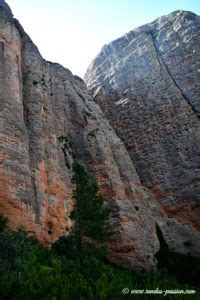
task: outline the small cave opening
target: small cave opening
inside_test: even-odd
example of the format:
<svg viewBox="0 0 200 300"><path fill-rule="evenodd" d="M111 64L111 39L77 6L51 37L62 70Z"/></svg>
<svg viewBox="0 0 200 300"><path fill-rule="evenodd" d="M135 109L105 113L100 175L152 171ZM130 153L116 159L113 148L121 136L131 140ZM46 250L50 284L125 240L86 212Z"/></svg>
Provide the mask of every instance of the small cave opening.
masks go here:
<svg viewBox="0 0 200 300"><path fill-rule="evenodd" d="M137 206L135 206L135 210L138 212L139 211L139 207Z"/></svg>
<svg viewBox="0 0 200 300"><path fill-rule="evenodd" d="M52 229L53 225L51 221L49 221L48 224L48 231L47 231L49 235L52 235L53 234L53 230Z"/></svg>
<svg viewBox="0 0 200 300"><path fill-rule="evenodd" d="M38 81L34 80L33 83L33 85L37 86L38 85Z"/></svg>

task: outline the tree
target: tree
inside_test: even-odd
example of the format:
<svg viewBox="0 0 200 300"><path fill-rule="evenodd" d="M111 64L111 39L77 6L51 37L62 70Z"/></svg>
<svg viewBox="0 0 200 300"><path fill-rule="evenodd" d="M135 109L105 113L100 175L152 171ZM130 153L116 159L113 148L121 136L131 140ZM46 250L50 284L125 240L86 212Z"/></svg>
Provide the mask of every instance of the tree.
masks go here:
<svg viewBox="0 0 200 300"><path fill-rule="evenodd" d="M72 180L75 186L73 193L74 203L73 210L70 216L74 223L73 228L70 234L66 237L62 237L54 244L54 248L57 253L64 253L64 248L69 251L65 254L73 257L69 252L72 251L74 256L78 256L77 257L81 264L84 257L89 254L95 254L96 256L105 254L106 247L105 245L107 241L111 234L106 225L110 210L104 206L104 201L103 197L99 193L99 188L96 180L92 179L86 171L84 166L76 159L73 164L73 170L74 174Z"/></svg>
<svg viewBox="0 0 200 300"><path fill-rule="evenodd" d="M73 232L75 239L76 246L79 256L80 262L83 256L87 251L91 251L93 249L100 250L105 243L107 241L111 234L106 225L110 210L104 206L104 200L102 196L98 193L99 189L97 182L89 176L84 167L78 160L75 160L73 164L73 169L74 173L72 181L75 185L75 189L73 192L73 196L75 201L71 217L74 222L74 227Z"/></svg>

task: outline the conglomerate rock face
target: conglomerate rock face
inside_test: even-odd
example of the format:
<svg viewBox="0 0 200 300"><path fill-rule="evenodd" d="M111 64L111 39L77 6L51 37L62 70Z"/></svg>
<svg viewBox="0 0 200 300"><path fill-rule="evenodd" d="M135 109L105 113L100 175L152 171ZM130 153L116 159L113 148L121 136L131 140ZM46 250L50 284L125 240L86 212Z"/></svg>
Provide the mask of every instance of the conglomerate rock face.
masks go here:
<svg viewBox="0 0 200 300"><path fill-rule="evenodd" d="M12 13L5 2L0 0L0 92L1 114L1 162L0 213L8 217L10 226L14 228L21 224L26 226L28 232L36 236L38 240L47 245L70 230L71 222L69 216L73 203L72 194L73 187L71 183L73 156L77 157L83 161L92 175L98 180L101 192L104 196L106 203L111 209L109 224L114 233L109 243L109 250L108 257L113 262L130 268L147 269L155 265L154 255L159 250L159 243L155 228L155 221L151 212L153 199L143 187L128 153L124 145L107 121L98 105L89 94L83 81L68 70L57 64L45 61L41 56L37 48L25 32L17 20L13 19Z"/></svg>
<svg viewBox="0 0 200 300"><path fill-rule="evenodd" d="M128 151L143 185L149 189L156 201L152 205L152 214L159 225L170 248L184 254L200 255L200 129L199 125L200 109L200 17L192 13L183 11L176 11L128 33L122 37L104 46L101 51L88 68L85 76L85 80L96 101L101 107L117 134L123 141ZM162 216L159 212L162 208Z"/></svg>

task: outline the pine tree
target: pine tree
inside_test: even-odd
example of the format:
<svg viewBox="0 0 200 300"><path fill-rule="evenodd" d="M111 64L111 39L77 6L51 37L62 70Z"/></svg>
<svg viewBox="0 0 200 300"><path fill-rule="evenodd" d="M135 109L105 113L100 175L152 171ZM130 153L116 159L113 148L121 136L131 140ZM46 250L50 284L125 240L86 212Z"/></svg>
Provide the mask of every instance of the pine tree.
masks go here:
<svg viewBox="0 0 200 300"><path fill-rule="evenodd" d="M79 258L80 262L82 262L83 256L92 251L93 252L100 253L102 249L106 249L103 246L110 236L111 232L107 229L106 225L106 221L108 218L110 210L104 206L104 200L102 196L98 193L99 189L97 182L89 176L84 167L78 160L74 160L73 167L74 175L72 180L75 185L75 189L73 192L74 201L75 201L73 210L71 214L71 217L74 222L74 226L72 234L74 237L76 248Z"/></svg>

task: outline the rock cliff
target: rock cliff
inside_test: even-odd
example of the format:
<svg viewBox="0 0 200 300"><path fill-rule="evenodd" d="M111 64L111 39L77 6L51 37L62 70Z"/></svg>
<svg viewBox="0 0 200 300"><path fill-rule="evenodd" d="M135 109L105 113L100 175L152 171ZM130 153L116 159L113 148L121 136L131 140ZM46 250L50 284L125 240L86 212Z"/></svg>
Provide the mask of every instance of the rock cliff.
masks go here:
<svg viewBox="0 0 200 300"><path fill-rule="evenodd" d="M152 214L162 230L165 239L171 249L185 254L200 255L200 143L200 129L199 125L200 109L200 17L191 12L181 11L176 11L168 15L159 18L153 22L138 28L126 34L120 38L104 46L87 70L85 80L96 101L100 106L117 134L124 143L143 185L150 190L150 194L157 201L152 204Z"/></svg>
<svg viewBox="0 0 200 300"><path fill-rule="evenodd" d="M76 76L60 65L46 61L42 58L38 50L17 20L14 19L11 10L4 1L0 0L0 92L1 114L1 161L0 213L8 217L10 226L14 228L21 224L26 226L28 232L37 237L39 241L47 245L69 230L71 225L69 214L73 204L71 179L72 173L71 168L74 155L84 162L90 172L99 182L100 190L104 196L106 203L112 210L109 221L114 233L109 243L109 250L108 257L113 262L130 268L147 269L155 265L154 255L159 250L159 242L157 238L155 227L155 221L150 210L150 202L154 203L151 195L143 187L128 153L123 143L105 118L99 106L89 94L83 80Z"/></svg>

